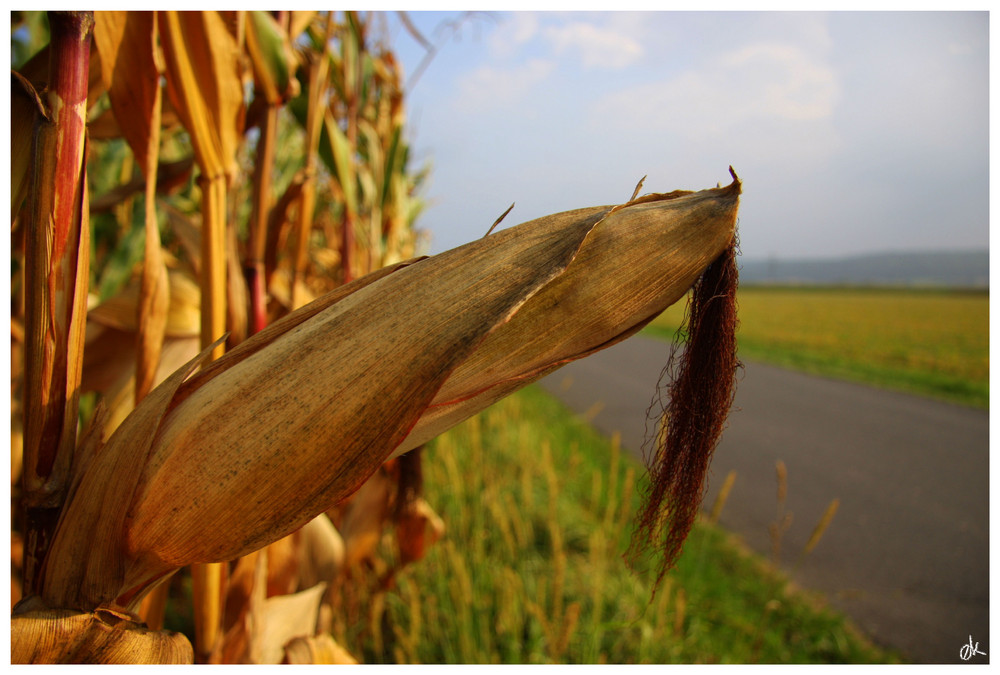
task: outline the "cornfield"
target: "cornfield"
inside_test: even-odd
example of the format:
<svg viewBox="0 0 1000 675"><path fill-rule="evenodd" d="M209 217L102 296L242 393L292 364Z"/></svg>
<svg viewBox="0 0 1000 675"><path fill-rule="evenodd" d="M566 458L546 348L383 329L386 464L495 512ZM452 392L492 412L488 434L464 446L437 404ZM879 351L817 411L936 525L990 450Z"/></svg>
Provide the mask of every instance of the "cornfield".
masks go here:
<svg viewBox="0 0 1000 675"><path fill-rule="evenodd" d="M376 545L390 528L398 546L397 567L381 570L375 583L390 585L399 566L419 561L446 526L420 494L422 444L559 366L631 336L692 287L705 289L690 319L713 339L692 337L672 398L691 403L691 411L669 408L675 433L661 435L642 532L651 541L661 536L668 562L691 526L692 505L732 395L735 315L722 300L735 290L733 255L740 182L698 192L635 194L620 205L577 209L506 229L437 256L419 258L420 187L427 169L413 167L406 132L403 73L373 14L298 12L13 12L12 29L20 29L37 51L12 71L12 662L205 663L351 662L350 645L335 644L329 631L341 589L370 581ZM191 579L193 639L162 627L174 579Z"/></svg>

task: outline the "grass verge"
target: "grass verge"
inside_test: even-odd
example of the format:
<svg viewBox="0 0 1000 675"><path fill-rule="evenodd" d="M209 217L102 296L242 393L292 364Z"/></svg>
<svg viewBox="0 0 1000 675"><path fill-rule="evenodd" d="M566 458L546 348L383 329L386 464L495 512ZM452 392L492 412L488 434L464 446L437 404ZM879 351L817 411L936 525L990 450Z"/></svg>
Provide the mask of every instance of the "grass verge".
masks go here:
<svg viewBox="0 0 1000 675"><path fill-rule="evenodd" d="M785 578L710 522L696 524L677 566L653 596L652 573L632 572L621 560L631 532L643 468L538 388L529 387L433 441L424 457L426 497L447 523L447 536L423 560L400 573L395 587L357 604L368 615L345 623L353 632L334 636L373 663L858 663L899 661L895 656L872 646L841 616L823 607L822 600L791 589Z"/></svg>
<svg viewBox="0 0 1000 675"><path fill-rule="evenodd" d="M741 357L821 375L856 381L884 388L924 395L982 408L989 406L989 292L906 289L741 286L738 295L740 322L738 337ZM672 340L683 319L684 302L674 304L644 330L651 336Z"/></svg>

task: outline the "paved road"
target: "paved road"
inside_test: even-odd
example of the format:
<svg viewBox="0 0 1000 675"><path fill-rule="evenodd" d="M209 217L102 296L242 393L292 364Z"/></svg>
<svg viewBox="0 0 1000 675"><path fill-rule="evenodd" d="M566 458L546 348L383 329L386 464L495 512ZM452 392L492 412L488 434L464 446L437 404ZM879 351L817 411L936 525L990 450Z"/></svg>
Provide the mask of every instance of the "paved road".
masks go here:
<svg viewBox="0 0 1000 675"><path fill-rule="evenodd" d="M976 655L969 663L985 663L989 657L989 417L988 412L801 374L756 363L747 363L727 428L713 461L705 504L708 509L729 470L738 475L719 522L756 551L770 556L769 524L777 519L775 464L781 459L787 467L787 509L793 520L782 541L782 565L800 586L823 592L833 606L848 614L874 641L895 648L915 662L961 663L960 650L971 638L987 656ZM624 447L637 452L645 436L645 414L670 347L665 342L637 336L595 355L570 364L540 382L579 414L589 410L592 424L607 435L620 430ZM796 566L796 559L831 499L840 499L840 508L818 546Z"/></svg>

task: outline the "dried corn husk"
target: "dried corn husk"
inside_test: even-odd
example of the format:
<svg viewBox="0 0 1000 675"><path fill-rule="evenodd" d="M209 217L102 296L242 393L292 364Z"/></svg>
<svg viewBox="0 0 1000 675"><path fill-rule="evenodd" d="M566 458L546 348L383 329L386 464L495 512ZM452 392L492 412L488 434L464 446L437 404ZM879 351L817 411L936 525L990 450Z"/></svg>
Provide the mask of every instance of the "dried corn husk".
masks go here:
<svg viewBox="0 0 1000 675"><path fill-rule="evenodd" d="M324 664L349 665L358 663L350 654L350 653L334 641L330 635L324 634L311 637L296 637L285 646L285 659L282 663L293 664Z"/></svg>
<svg viewBox="0 0 1000 675"><path fill-rule="evenodd" d="M42 595L51 606L91 608L111 601L131 609L154 582L185 564L234 559L289 534L352 492L390 456L409 449L563 364L626 338L683 295L701 273L733 241L740 185L736 180L726 188L645 196L617 207L596 207L540 218L428 259L387 268L345 286L271 326L185 381L205 359L207 351L151 392L95 456L75 488L55 536ZM123 476L120 466L135 467Z"/></svg>
<svg viewBox="0 0 1000 675"><path fill-rule="evenodd" d="M300 590L311 587L321 582L327 582L328 586L339 576L345 566L346 553L344 540L326 514L321 514L304 526L297 534L299 546L299 575L298 586Z"/></svg>
<svg viewBox="0 0 1000 675"><path fill-rule="evenodd" d="M166 631L150 631L133 616L119 608L101 607L91 612L46 608L36 596L17 606L11 619L11 662L19 664L28 663L97 663L120 664L174 664L191 663L193 656L191 645L182 634Z"/></svg>

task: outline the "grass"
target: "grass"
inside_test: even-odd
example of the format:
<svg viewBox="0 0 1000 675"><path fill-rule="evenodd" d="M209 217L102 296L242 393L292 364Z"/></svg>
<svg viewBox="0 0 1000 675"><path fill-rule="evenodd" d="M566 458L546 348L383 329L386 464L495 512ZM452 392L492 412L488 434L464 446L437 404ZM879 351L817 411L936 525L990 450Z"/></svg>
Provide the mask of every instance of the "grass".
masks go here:
<svg viewBox="0 0 1000 675"><path fill-rule="evenodd" d="M814 373L986 408L989 402L989 292L904 289L757 287L741 287L738 293L740 324L738 336L741 357ZM671 340L682 322L685 303L678 302L646 328L646 333Z"/></svg>
<svg viewBox="0 0 1000 675"><path fill-rule="evenodd" d="M335 638L369 663L828 663L897 662L896 656L873 647L842 617L823 607L823 601L791 588L785 578L709 521L697 523L676 566L653 596L652 572L631 572L622 561L637 506L641 467L542 391L531 386L435 440L424 455L425 495L447 524L447 534L422 560L401 572L394 588L350 601L360 616L346 616ZM392 557L391 539L385 539L383 554Z"/></svg>

